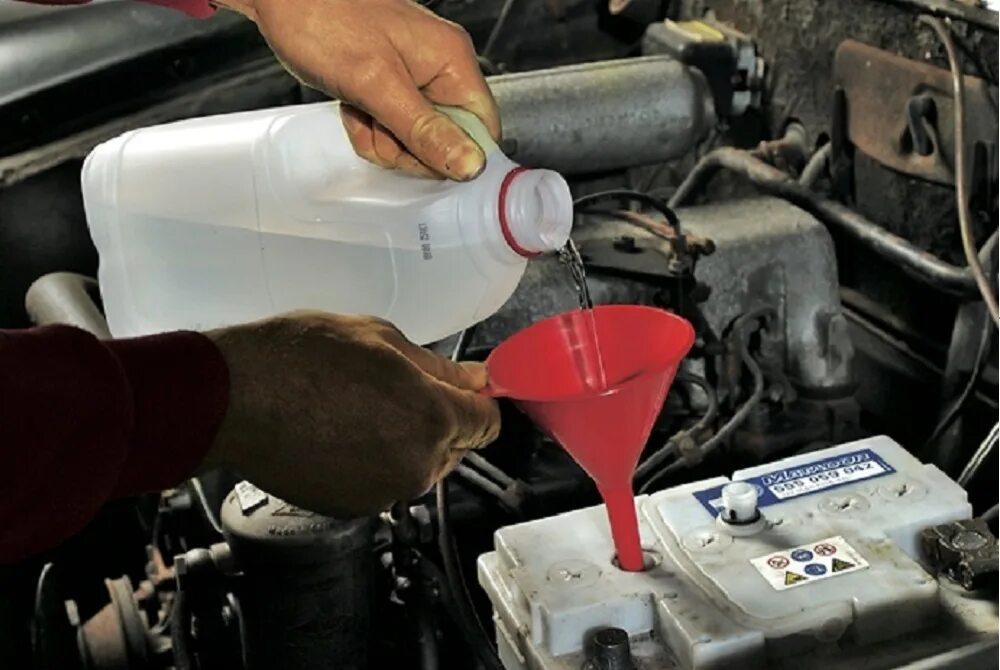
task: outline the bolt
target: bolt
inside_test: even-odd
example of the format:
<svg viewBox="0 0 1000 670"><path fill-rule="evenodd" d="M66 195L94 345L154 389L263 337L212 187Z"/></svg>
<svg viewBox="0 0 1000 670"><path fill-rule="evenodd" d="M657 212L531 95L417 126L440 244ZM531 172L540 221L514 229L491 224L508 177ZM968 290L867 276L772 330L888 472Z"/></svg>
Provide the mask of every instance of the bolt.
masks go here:
<svg viewBox="0 0 1000 670"><path fill-rule="evenodd" d="M983 548L988 542L987 538L977 531L967 530L958 533L952 538L951 543L953 547L961 551L974 551Z"/></svg>
<svg viewBox="0 0 1000 670"><path fill-rule="evenodd" d="M597 631L593 637L593 656L591 660L592 667L596 670L630 670L634 668L632 661L628 633L621 628L609 627Z"/></svg>

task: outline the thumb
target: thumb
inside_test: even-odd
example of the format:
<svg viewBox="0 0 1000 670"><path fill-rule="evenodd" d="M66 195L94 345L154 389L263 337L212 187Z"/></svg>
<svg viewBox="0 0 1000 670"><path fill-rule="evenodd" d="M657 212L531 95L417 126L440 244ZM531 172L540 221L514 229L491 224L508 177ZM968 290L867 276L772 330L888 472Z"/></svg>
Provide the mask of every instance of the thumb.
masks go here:
<svg viewBox="0 0 1000 670"><path fill-rule="evenodd" d="M387 129L421 162L436 172L452 179L467 180L476 177L485 166L485 156L482 150L461 128L445 115L437 111L418 88L402 63L379 64L378 75L365 85L345 91L352 102L362 108Z"/></svg>
<svg viewBox="0 0 1000 670"><path fill-rule="evenodd" d="M497 402L493 399L478 393L461 389L443 382L432 382L444 397L455 415L454 432L450 437L448 446L450 450L460 450L477 449L488 444L497 438L500 428L500 414Z"/></svg>
<svg viewBox="0 0 1000 670"><path fill-rule="evenodd" d="M408 339L391 323L381 321L382 327L381 335L386 341L425 373L439 381L462 390L477 392L484 388L488 382L486 365L475 362L455 362L432 351L414 343Z"/></svg>
<svg viewBox="0 0 1000 670"><path fill-rule="evenodd" d="M447 358L438 355L426 349L413 345L416 351L406 351L407 356L427 374L444 383L465 391L478 392L486 386L488 380L486 365L476 362L454 362Z"/></svg>

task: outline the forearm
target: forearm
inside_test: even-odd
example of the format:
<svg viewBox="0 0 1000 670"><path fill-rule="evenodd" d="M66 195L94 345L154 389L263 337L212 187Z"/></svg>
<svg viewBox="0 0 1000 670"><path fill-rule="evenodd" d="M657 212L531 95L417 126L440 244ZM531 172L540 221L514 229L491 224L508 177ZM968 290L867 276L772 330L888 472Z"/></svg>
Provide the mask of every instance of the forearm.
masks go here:
<svg viewBox="0 0 1000 670"><path fill-rule="evenodd" d="M62 325L21 331L0 331L0 563L10 563L55 545L82 529L106 500L174 485L193 472L209 448L225 411L228 398L228 373L221 355L211 342L199 334L183 333L105 343L82 331Z"/></svg>

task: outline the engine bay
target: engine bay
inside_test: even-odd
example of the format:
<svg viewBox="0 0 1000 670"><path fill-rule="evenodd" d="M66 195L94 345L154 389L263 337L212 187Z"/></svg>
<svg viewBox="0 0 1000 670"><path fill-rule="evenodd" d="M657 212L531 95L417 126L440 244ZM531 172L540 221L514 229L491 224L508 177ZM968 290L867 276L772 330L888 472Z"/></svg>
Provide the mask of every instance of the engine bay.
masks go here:
<svg viewBox="0 0 1000 670"><path fill-rule="evenodd" d="M998 12L976 2L928 0L427 0L421 4L469 30L505 123L501 149L518 163L560 171L577 201L573 233L594 305L649 305L681 315L695 326L695 341L658 416L633 481L647 570L631 573L617 569L597 488L576 463L511 404L502 402L503 428L498 442L470 455L432 491L368 519L337 520L295 507L225 470L207 472L174 489L108 504L85 531L51 553L0 570L0 666L37 669L200 668L714 669L719 668L990 668L997 659L997 330L982 288L997 285ZM198 116L323 100L281 69L252 25L226 13L195 23L161 9L114 0L85 7L0 11L0 61L20 64L0 72L0 327L66 322L101 332L96 257L84 220L79 181L82 160L95 145L130 128ZM501 341L532 323L578 306L578 293L564 257L533 258L510 301L485 321L430 348L456 359L485 360Z"/></svg>

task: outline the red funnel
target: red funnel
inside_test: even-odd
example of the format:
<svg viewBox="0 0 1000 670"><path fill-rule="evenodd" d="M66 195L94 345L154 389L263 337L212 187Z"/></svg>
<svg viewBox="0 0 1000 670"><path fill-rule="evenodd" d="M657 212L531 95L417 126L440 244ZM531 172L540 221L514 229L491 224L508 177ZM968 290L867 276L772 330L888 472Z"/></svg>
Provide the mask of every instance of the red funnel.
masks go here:
<svg viewBox="0 0 1000 670"><path fill-rule="evenodd" d="M694 329L685 319L659 309L630 305L596 306L592 311L575 310L543 320L513 335L497 347L487 359L491 395L510 397L539 427L560 443L594 480L606 504L620 567L631 572L644 569L632 490L632 474L681 361L693 345Z"/></svg>

